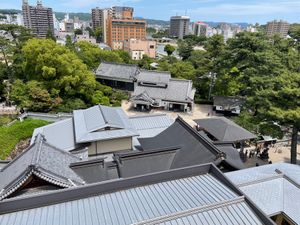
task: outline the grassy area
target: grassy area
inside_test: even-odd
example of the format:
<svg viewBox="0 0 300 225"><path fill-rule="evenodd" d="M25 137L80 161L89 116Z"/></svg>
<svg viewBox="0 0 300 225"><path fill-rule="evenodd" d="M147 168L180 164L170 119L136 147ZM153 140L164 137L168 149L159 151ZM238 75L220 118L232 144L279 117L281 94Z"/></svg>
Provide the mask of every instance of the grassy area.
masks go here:
<svg viewBox="0 0 300 225"><path fill-rule="evenodd" d="M15 115L0 115L0 126L6 125L7 124L13 121L16 117Z"/></svg>
<svg viewBox="0 0 300 225"><path fill-rule="evenodd" d="M34 129L45 125L49 124L49 122L41 120L40 120L27 119L22 122L19 121L9 127L4 126L0 127L0 159L3 160L7 157L14 148L19 141L27 138L31 137L32 134Z"/></svg>

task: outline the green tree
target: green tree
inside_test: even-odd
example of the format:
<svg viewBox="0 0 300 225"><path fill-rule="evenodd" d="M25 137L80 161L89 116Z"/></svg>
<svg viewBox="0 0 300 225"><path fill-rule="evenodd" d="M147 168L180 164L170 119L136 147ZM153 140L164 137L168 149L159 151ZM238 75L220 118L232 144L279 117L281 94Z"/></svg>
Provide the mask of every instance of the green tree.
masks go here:
<svg viewBox="0 0 300 225"><path fill-rule="evenodd" d="M191 43L183 40L179 40L178 43L178 50L177 48L180 57L182 57L182 60L186 60L190 57L193 50L193 47Z"/></svg>
<svg viewBox="0 0 300 225"><path fill-rule="evenodd" d="M48 39L52 39L50 40L56 41L56 39L54 35L53 36L53 32L50 28L47 32L46 37Z"/></svg>
<svg viewBox="0 0 300 225"><path fill-rule="evenodd" d="M295 164L297 161L297 139L300 126L300 73L285 72L279 76L274 78L269 78L268 83L268 88L256 90L255 95L248 99L249 103L252 107L252 111L254 112L254 115L262 120L274 121L287 126L292 126L292 134L291 157L291 163Z"/></svg>
<svg viewBox="0 0 300 225"><path fill-rule="evenodd" d="M103 33L102 28L99 27L95 29L94 33L95 39L96 37L96 42L99 43L103 40Z"/></svg>
<svg viewBox="0 0 300 225"><path fill-rule="evenodd" d="M52 98L56 99L61 98L63 101L58 103L63 105L64 101L68 102L69 99L80 99L89 106L95 101L95 92L106 91L103 85L98 85L92 72L88 70L87 66L78 58L76 54L64 46L57 44L53 41L48 39L30 39L22 49L22 54L24 58L23 65L23 74L26 74L24 81L25 86L28 88L28 82L32 81L36 81L45 99L48 95ZM38 107L46 110L51 109L57 106L56 104L47 107L43 105ZM31 104L25 103L26 99L22 99L20 100L16 99L20 104L24 104L31 107ZM103 97L103 101L108 101L104 93ZM42 102L49 102L41 99ZM17 88L18 90L22 90L22 88ZM36 110L36 108L32 107L31 108Z"/></svg>
<svg viewBox="0 0 300 225"><path fill-rule="evenodd" d="M74 34L77 35L82 35L83 34L83 30L81 29L75 29Z"/></svg>
<svg viewBox="0 0 300 225"><path fill-rule="evenodd" d="M171 56L176 49L175 48L175 47L169 44L168 44L164 47L164 51L169 55L167 56Z"/></svg>
<svg viewBox="0 0 300 225"><path fill-rule="evenodd" d="M67 35L66 37L65 46L71 50L73 51L74 49L74 44L72 39L70 35Z"/></svg>

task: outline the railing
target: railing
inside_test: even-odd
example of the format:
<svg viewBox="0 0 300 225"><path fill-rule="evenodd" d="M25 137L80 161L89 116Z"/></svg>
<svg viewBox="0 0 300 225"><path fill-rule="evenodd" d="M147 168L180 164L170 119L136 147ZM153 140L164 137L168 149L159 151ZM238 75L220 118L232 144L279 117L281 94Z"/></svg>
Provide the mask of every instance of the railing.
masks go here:
<svg viewBox="0 0 300 225"><path fill-rule="evenodd" d="M24 118L28 118L39 119L54 122L70 118L72 118L73 114L69 113L59 113L55 114L47 113L29 112L28 112L21 114L18 118L22 121Z"/></svg>

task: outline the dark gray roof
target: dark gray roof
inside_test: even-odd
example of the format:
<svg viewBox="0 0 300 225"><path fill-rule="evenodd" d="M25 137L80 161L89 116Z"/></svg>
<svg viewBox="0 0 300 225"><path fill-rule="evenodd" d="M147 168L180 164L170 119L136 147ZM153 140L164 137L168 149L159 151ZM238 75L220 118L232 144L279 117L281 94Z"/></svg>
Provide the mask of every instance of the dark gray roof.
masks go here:
<svg viewBox="0 0 300 225"><path fill-rule="evenodd" d="M137 77L137 82L146 83L154 83L160 86L162 85L163 86L168 85L169 81L171 78L171 73L169 72L157 71L145 70L141 70Z"/></svg>
<svg viewBox="0 0 300 225"><path fill-rule="evenodd" d="M293 165L285 163L278 163L276 164L266 165L247 169L234 172L226 173L226 176L234 183L256 204L268 215L271 216L283 213L296 224L300 224L300 216L299 212L300 206L300 165Z"/></svg>
<svg viewBox="0 0 300 225"><path fill-rule="evenodd" d="M230 165L235 169L242 169L241 165L242 163L240 159L230 158L235 154L231 153L227 155L215 146L212 142L207 140L206 138L202 136L182 119L179 116L174 123L170 127L163 131L158 135L152 138L138 138L139 141L143 150L146 151L153 149L168 148L175 146L180 147L180 151L177 152L172 163L171 168L177 168L199 164L212 162L218 165L223 162L231 162ZM237 160L234 164L233 162Z"/></svg>
<svg viewBox="0 0 300 225"><path fill-rule="evenodd" d="M214 137L219 141L237 142L238 141L255 139L256 137L255 135L243 128L238 125L232 121L224 117L210 117L212 118L194 120L198 125L200 128Z"/></svg>
<svg viewBox="0 0 300 225"><path fill-rule="evenodd" d="M174 148L143 151L133 151L125 153L114 153L115 157L114 157L116 161L118 166L119 176L123 178L126 177L130 177L162 171L170 170L176 154L180 148L178 147L172 147Z"/></svg>
<svg viewBox="0 0 300 225"><path fill-rule="evenodd" d="M123 224L155 224L167 222L175 224L182 219L189 221L190 216L201 224L233 224L234 220L238 224L260 224L272 225L272 221L268 218L239 191L235 186L230 183L218 169L212 165L203 165L181 169L118 180L79 187L37 196L4 201L0 203L0 225L32 225L55 224L69 225L78 224L82 225Z"/></svg>
<svg viewBox="0 0 300 225"><path fill-rule="evenodd" d="M135 78L139 72L139 68L137 65L123 64L112 63L106 62L102 62L96 71L96 77L106 79L123 81L128 82L133 82Z"/></svg>
<svg viewBox="0 0 300 225"><path fill-rule="evenodd" d="M195 93L195 89L193 89L193 85L192 81L188 80L180 79L170 79L168 82L167 86L164 88L161 87L140 85L138 83L135 87L135 89L131 100L135 101L136 97L146 93L148 97L152 98L154 100L163 100L167 101L186 102L188 103L193 102Z"/></svg>
<svg viewBox="0 0 300 225"><path fill-rule="evenodd" d="M73 114L74 116L74 122L76 143L85 143L94 141L114 139L118 138L127 137L132 137L138 135L135 129L131 125L127 116L121 108L103 106L101 105L96 105L96 106L83 110L74 110ZM111 128L113 129L106 129Z"/></svg>
<svg viewBox="0 0 300 225"><path fill-rule="evenodd" d="M231 110L233 108L242 106L242 105L245 101L245 99L241 97L237 96L214 96L213 98L214 102L214 106L222 106L224 110Z"/></svg>
<svg viewBox="0 0 300 225"><path fill-rule="evenodd" d="M13 193L33 175L52 184L62 187L69 187L84 184L83 180L71 169L69 168L69 164L80 161L80 159L73 155L65 151L56 148L48 144L42 135L38 135L35 142L25 151L0 170L0 199L3 199Z"/></svg>

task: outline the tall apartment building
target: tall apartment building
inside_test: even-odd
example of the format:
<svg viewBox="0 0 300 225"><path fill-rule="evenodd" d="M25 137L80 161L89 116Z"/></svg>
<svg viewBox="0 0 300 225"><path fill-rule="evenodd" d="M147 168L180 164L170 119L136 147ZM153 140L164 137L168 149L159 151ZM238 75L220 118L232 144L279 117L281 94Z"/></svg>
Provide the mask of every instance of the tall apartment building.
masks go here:
<svg viewBox="0 0 300 225"><path fill-rule="evenodd" d="M207 36L208 28L209 27L208 24L198 21L200 22L195 22L193 26L193 34L197 36Z"/></svg>
<svg viewBox="0 0 300 225"><path fill-rule="evenodd" d="M146 20L137 20L133 19L133 8L129 7L119 7L117 6L112 8L112 15L108 15L107 24L106 43L113 49L124 49L124 43L130 39L145 40L146 38Z"/></svg>
<svg viewBox="0 0 300 225"><path fill-rule="evenodd" d="M111 9L101 9L97 7L92 9L92 26L94 30L98 28L101 28L103 36L103 42L107 42L106 38L107 36L107 21L109 16L111 15L112 11Z"/></svg>
<svg viewBox="0 0 300 225"><path fill-rule="evenodd" d="M53 34L54 33L54 29L53 14L52 8L48 8L43 6L41 0L38 0L36 6L31 6L28 4L28 0L23 0L22 10L23 14L24 26L29 29L31 29L32 33L38 37L43 38L47 37L46 36L48 31L51 30Z"/></svg>
<svg viewBox="0 0 300 225"><path fill-rule="evenodd" d="M271 35L278 34L283 37L286 37L288 33L290 25L288 22L280 20L281 21L279 21L273 20L275 21L268 22L266 28L266 30L267 34L271 36Z"/></svg>
<svg viewBox="0 0 300 225"><path fill-rule="evenodd" d="M114 19L133 19L133 15L134 9L131 7L127 7L115 6L113 7L112 8L112 14Z"/></svg>
<svg viewBox="0 0 300 225"><path fill-rule="evenodd" d="M185 36L189 34L189 28L190 18L187 16L172 16L170 20L170 36L173 37L177 37L180 39L181 39Z"/></svg>

